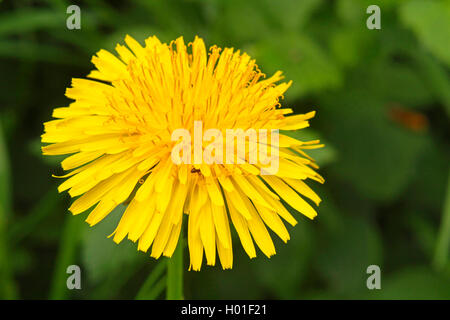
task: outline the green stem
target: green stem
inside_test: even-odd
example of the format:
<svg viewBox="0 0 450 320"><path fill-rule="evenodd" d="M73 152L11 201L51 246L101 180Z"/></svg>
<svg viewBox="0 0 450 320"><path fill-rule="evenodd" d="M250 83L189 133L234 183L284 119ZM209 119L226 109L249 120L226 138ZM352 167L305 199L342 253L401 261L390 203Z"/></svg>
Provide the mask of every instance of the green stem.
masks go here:
<svg viewBox="0 0 450 320"><path fill-rule="evenodd" d="M439 231L433 262L433 265L436 270L442 270L445 266L447 262L449 250L450 242L450 171L449 174L445 199L442 218Z"/></svg>
<svg viewBox="0 0 450 320"><path fill-rule="evenodd" d="M181 300L184 298L183 295L183 251L184 245L182 237L180 237L180 240L176 249L172 257L168 260L167 281L167 285L166 300Z"/></svg>

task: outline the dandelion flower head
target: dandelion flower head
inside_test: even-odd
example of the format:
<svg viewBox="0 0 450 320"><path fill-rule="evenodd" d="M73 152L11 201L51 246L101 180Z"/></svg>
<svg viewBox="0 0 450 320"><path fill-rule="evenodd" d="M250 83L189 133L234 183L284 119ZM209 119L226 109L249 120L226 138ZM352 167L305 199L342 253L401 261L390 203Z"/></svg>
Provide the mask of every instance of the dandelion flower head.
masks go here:
<svg viewBox="0 0 450 320"><path fill-rule="evenodd" d="M207 265L216 265L216 253L224 270L233 266L232 238L231 229L235 230L245 252L252 258L257 254L255 244L268 258L276 253L269 229L286 242L290 237L283 221L294 226L297 222L288 206L313 220L317 213L308 201L319 204L320 198L304 181L313 180L322 183L324 179L316 172L317 164L304 150L320 147L319 141L300 141L285 134L290 130L297 130L307 127L315 112L296 115L288 108L281 108L280 100L291 83L277 83L283 78L280 71L267 78L248 54L230 48L221 49L213 45L208 51L203 40L197 37L186 46L182 36L169 44L161 43L156 36L146 38L144 47L131 37L126 35L125 45L116 45L117 55L101 49L92 59L95 69L84 79L74 78L65 95L74 101L67 107L54 108L53 114L54 120L44 123L43 150L44 155L68 155L60 164L68 172L58 191L67 191L75 199L69 209L75 215L91 209L86 221L92 226L100 222L119 205L126 202L127 207L111 237L117 244L126 237L137 243L138 248L156 258L163 256L171 257L179 241L181 230L186 228L191 270L200 270L205 255ZM177 142L170 138L176 128L184 128L193 133L195 121L201 121L205 129L214 128L221 130L239 128L281 130L277 143L279 158L278 172L271 175L261 175L262 163L250 163L246 157L243 163L176 164L172 161L171 152Z"/></svg>

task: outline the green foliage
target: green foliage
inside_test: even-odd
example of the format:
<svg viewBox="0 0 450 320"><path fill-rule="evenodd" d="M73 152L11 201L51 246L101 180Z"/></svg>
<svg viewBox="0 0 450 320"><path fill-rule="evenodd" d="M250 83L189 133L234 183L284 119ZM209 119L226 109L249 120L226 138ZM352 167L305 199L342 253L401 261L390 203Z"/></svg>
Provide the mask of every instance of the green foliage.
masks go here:
<svg viewBox="0 0 450 320"><path fill-rule="evenodd" d="M146 300L155 299L159 297L161 293L166 287L166 278L163 274L166 269L167 265L166 261L161 261L152 269L144 283L143 283L136 296L135 299L140 300Z"/></svg>
<svg viewBox="0 0 450 320"><path fill-rule="evenodd" d="M11 12L5 12L0 17L0 35L21 34L41 30L56 28L65 22L66 17L65 12L59 12L57 13L53 10L48 9L44 10L30 9L24 9Z"/></svg>
<svg viewBox="0 0 450 320"><path fill-rule="evenodd" d="M330 286L332 290L343 297L350 297L352 293L364 291L367 277L366 270L369 265L383 265L381 240L378 233L373 223L369 220L364 220L360 218L353 218L344 217L339 223L339 227L337 231L325 238L323 250L317 254L316 267L320 275Z"/></svg>
<svg viewBox="0 0 450 320"><path fill-rule="evenodd" d="M67 298L69 293L66 284L67 275L66 271L68 266L76 264L76 252L78 248L81 224L82 220L72 219L71 215L66 214L64 226L59 244L59 249L53 274L49 299L58 299L56 300Z"/></svg>
<svg viewBox="0 0 450 320"><path fill-rule="evenodd" d="M400 18L406 26L412 29L417 36L419 41L432 52L435 56L448 65L450 65L450 3L447 1L428 1L415 0L405 3L400 9Z"/></svg>
<svg viewBox="0 0 450 320"><path fill-rule="evenodd" d="M428 267L424 266L416 266L403 269L401 272L397 272L392 274L386 279L384 287L379 291L372 292L364 297L370 299L400 299L398 298L407 299L448 299L448 289L450 285L449 279L436 273Z"/></svg>
<svg viewBox="0 0 450 320"><path fill-rule="evenodd" d="M250 50L254 55L258 62L266 69L268 74L272 74L278 70L283 70L286 78L293 81L292 86L286 94L290 99L297 98L326 89L335 87L341 84L341 74L337 68L319 45L306 36L298 33L288 33L286 32L275 37L269 41L258 41Z"/></svg>
<svg viewBox="0 0 450 320"><path fill-rule="evenodd" d="M443 270L446 266L448 260L450 245L450 171L449 173L448 184L446 193L442 219L436 245L436 249L434 258L433 263L435 268L439 270Z"/></svg>
<svg viewBox="0 0 450 320"><path fill-rule="evenodd" d="M292 238L285 244L280 241L276 241L277 249L277 254L265 263L256 263L255 268L256 274L264 288L273 292L278 297L282 299L291 299L295 298L299 295L298 290L298 286L306 282L311 260L315 255L314 250L318 247L314 242L313 232L312 227L308 225L308 221L302 219L299 224L289 230ZM294 257L287 268L285 256ZM263 259L261 255L258 259Z"/></svg>
<svg viewBox="0 0 450 320"><path fill-rule="evenodd" d="M0 122L0 202L2 222L10 215L11 205L11 193L10 170L9 161L6 146L3 129L3 124L4 123Z"/></svg>
<svg viewBox="0 0 450 320"><path fill-rule="evenodd" d="M6 231L10 222L11 212L10 214L11 206L11 201L9 161L7 155L2 122L0 122L0 261L3 261L0 265L0 297L8 299L12 299L16 297L16 290L13 278L13 271L9 259L10 252L6 235Z"/></svg>
<svg viewBox="0 0 450 320"><path fill-rule="evenodd" d="M86 224L83 225L82 236L81 240L82 252L81 257L89 278L93 284L103 281L111 274L118 274L125 268L135 268L137 260L141 256L137 252L136 246L130 241L124 241L119 244L114 243L111 238L107 238L115 229L126 206L120 205L103 220L97 225L90 227Z"/></svg>
<svg viewBox="0 0 450 320"><path fill-rule="evenodd" d="M339 152L340 158L340 164L332 168L333 172L341 178L349 181L363 195L368 198L388 201L397 197L399 193L403 191L416 167L417 159L425 142L424 137L420 134L408 131L395 125L388 117L385 109L380 107L373 97L369 102L366 98L367 91L354 89L352 93L345 93L341 96L331 96L324 99L322 106L330 109L327 114L328 120L338 123L345 123L345 126L331 126L327 129L331 142Z"/></svg>
<svg viewBox="0 0 450 320"><path fill-rule="evenodd" d="M450 7L448 1L408 0L303 0L246 0L177 0L159 1L133 0L115 7L119 2L86 0L77 2L81 8L81 30L67 30L66 9L71 2L64 0L0 2L0 67L3 81L0 90L0 298L71 298L94 299L117 298L158 299L166 295L179 298L181 281L185 283L184 298L239 299L265 298L286 299L308 298L375 299L450 298L449 229L448 196L450 89ZM121 205L97 226L89 227L84 221L86 215L73 216L67 212L68 197L56 193L56 182L49 174L61 175L60 157L44 158L39 154L42 123L50 119L52 108L69 105L63 94L72 77L84 77L92 68L90 57L100 49L112 50L128 33L140 41L154 34L167 43L181 34L188 43L198 34L208 45L229 46L249 53L267 76L280 69L293 83L281 104L298 112L318 111L309 128L292 134L302 140L320 139L326 147L307 152L315 158L326 181L325 185L309 182L322 199L316 220L311 221L293 212L299 223L294 227L288 226L291 238L286 245L273 234L277 254L268 260L259 250L255 259L249 261L233 230L234 264L231 272L205 266L201 272L183 272L184 280L172 282L174 269L168 271L166 257L157 261L136 249L136 245L126 239L117 246L110 237L125 208ZM83 290L68 291L65 286L69 264L81 265ZM366 267L377 263L382 271L381 291L366 289ZM368 30L366 7L376 3L381 9L381 30ZM414 127L414 119L422 119L421 125ZM187 271L188 261L184 258L183 267Z"/></svg>

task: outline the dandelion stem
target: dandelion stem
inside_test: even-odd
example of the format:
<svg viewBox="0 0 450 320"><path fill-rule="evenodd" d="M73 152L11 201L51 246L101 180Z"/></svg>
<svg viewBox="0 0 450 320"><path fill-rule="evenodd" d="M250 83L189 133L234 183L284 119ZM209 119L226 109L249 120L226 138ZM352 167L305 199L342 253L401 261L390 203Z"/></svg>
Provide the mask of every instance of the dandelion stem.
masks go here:
<svg viewBox="0 0 450 320"><path fill-rule="evenodd" d="M180 236L180 240L174 253L170 260L168 261L167 280L167 285L166 300L183 300L183 254L184 240Z"/></svg>
<svg viewBox="0 0 450 320"><path fill-rule="evenodd" d="M433 262L433 265L436 270L442 270L445 266L447 262L450 243L450 171L449 174L446 195L444 204L442 218L439 231Z"/></svg>

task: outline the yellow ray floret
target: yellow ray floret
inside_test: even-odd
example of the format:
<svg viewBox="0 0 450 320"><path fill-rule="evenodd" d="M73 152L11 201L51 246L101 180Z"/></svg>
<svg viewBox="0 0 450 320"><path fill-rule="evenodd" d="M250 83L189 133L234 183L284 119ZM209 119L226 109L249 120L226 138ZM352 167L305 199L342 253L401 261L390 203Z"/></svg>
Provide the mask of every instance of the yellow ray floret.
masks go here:
<svg viewBox="0 0 450 320"><path fill-rule="evenodd" d="M216 255L224 269L232 268L233 260L231 225L233 226L245 252L252 258L257 255L255 244L268 258L276 253L269 229L286 243L290 237L283 220L294 226L297 222L286 205L312 219L318 214L309 201L319 205L320 197L304 182L309 179L323 183L323 179L315 170L319 167L304 151L321 146L319 141L301 141L286 135L286 131L306 128L316 112L290 116L292 109L280 108L280 99L292 83L278 83L283 77L279 71L267 79L248 54L229 48L221 49L215 46L207 50L202 39L197 37L186 46L182 36L169 44L161 43L156 36L145 39L145 47L129 36L125 36L125 45L116 45L117 56L102 49L91 59L96 68L89 74L87 79L73 79L71 88L67 89L66 96L74 101L69 106L55 108L52 115L55 119L44 124L42 152L46 155L67 155L60 165L69 173L61 177L67 179L58 187L60 192L67 190L75 200L69 209L75 215L92 208L86 220L92 227L103 219L119 204L126 202L127 207L112 237L117 244L126 237L137 243L137 248L156 258L173 255L183 229L187 229L187 240L190 258L190 270L200 270L205 256L206 265L216 265ZM171 153L177 142L172 140L174 130L182 128L195 135L195 123L201 121L204 130L216 129L225 135L226 129L284 130L277 141L253 144L246 142L246 153L233 155L233 163L174 163ZM277 172L267 175L261 174L268 166L261 155L256 162L250 160L250 152L269 146L278 148L279 166Z"/></svg>

